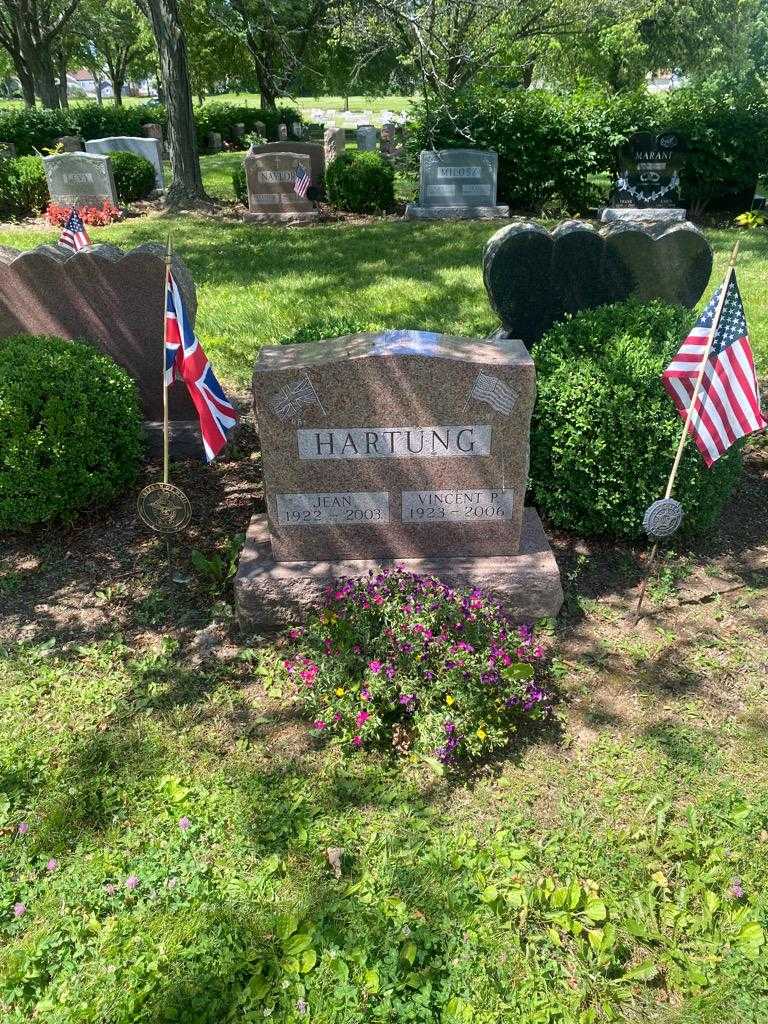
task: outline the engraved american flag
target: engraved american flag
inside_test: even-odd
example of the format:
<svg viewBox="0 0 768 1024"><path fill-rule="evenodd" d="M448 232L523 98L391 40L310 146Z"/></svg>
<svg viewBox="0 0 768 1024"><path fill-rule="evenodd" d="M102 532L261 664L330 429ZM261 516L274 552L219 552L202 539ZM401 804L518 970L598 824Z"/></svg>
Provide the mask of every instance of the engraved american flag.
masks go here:
<svg viewBox="0 0 768 1024"><path fill-rule="evenodd" d="M518 398L518 392L496 376L480 371L475 380L470 397L489 405L497 412L505 416L509 416Z"/></svg>

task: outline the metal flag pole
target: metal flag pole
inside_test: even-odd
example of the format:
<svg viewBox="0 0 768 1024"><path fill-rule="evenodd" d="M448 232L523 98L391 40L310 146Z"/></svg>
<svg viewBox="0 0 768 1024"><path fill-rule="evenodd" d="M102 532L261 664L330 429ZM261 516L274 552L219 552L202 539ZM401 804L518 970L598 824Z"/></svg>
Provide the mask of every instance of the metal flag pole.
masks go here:
<svg viewBox="0 0 768 1024"><path fill-rule="evenodd" d="M169 422L168 391L166 369L166 350L168 307L169 278L171 269L172 255L171 233L169 230L165 261L164 308L163 315L163 342L162 347L163 399L163 482L167 484L169 480Z"/></svg>
<svg viewBox="0 0 768 1024"><path fill-rule="evenodd" d="M734 272L740 244L737 240L732 251L726 276L723 284L694 387L677 450L668 481L664 498L667 502L671 497L696 406L722 312ZM652 546L635 609L630 620L633 627L638 623L646 590L659 548L658 538Z"/></svg>

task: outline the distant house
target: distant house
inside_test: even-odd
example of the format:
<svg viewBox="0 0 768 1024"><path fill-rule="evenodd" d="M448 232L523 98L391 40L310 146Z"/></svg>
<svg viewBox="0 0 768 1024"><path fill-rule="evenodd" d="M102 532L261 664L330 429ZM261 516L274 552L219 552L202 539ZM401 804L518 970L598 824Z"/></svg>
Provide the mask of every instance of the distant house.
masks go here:
<svg viewBox="0 0 768 1024"><path fill-rule="evenodd" d="M86 69L81 69L74 72L67 72L67 78L68 92L70 96L77 96L78 92L89 98L97 98L97 84L92 72ZM113 94L111 84L107 78L102 79L101 92L102 98L111 98Z"/></svg>

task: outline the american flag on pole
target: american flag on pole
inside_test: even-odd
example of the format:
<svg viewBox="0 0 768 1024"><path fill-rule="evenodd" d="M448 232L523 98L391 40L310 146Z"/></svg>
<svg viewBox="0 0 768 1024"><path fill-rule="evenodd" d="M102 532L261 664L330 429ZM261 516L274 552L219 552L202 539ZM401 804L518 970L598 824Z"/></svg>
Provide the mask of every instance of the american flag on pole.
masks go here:
<svg viewBox="0 0 768 1024"><path fill-rule="evenodd" d="M663 374L663 384L673 400L682 419L686 420L711 332L714 324L714 336L690 423L690 432L708 468L740 438L765 428L767 424L761 411L758 385L748 336L746 319L734 271L731 270L723 286L717 290L696 324ZM727 291L720 309L720 298L724 287Z"/></svg>
<svg viewBox="0 0 768 1024"><path fill-rule="evenodd" d="M480 371L475 379L471 393L470 398L489 404L496 412L506 416L510 415L518 396L518 392L494 375Z"/></svg>
<svg viewBox="0 0 768 1024"><path fill-rule="evenodd" d="M311 178L305 167L301 164L297 164L295 172L293 189L296 194L305 199L311 183Z"/></svg>
<svg viewBox="0 0 768 1024"><path fill-rule="evenodd" d="M58 245L63 248L76 252L91 244L83 220L73 206L58 241Z"/></svg>
<svg viewBox="0 0 768 1024"><path fill-rule="evenodd" d="M206 461L210 462L219 454L226 444L228 431L235 425L239 415L224 393L202 348L192 329L180 292L171 271L168 269L165 341L165 387L169 386L174 380L182 380L186 384L199 416Z"/></svg>

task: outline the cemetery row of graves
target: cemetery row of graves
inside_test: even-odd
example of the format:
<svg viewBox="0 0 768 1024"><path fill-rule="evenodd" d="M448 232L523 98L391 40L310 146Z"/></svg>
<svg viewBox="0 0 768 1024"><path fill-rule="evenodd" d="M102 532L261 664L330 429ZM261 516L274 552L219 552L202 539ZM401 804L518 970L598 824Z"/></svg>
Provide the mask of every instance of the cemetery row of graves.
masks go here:
<svg viewBox="0 0 768 1024"><path fill-rule="evenodd" d="M765 782L768 452L758 385L768 366L765 233L756 217L735 226L699 229L687 217L685 190L695 141L659 122L620 141L610 202L592 220L509 220L503 154L491 145L416 147L420 182L403 218L320 224L323 197L347 190L359 207L409 158L401 130L357 128L352 154L342 129L328 129L321 145L281 121L271 142L258 130L239 153L232 186L248 204L241 220L206 211L87 221L83 211L119 205L117 178L144 175L146 194L166 189L162 133L67 140L40 161L59 222L5 224L0 231L0 663L0 1012L11 1024L36 1018L55 1024L265 1020L599 1024L611 1021L757 1023L766 1017L768 798Z"/></svg>

